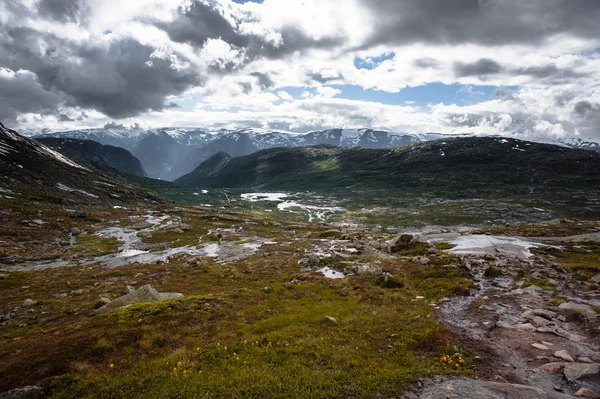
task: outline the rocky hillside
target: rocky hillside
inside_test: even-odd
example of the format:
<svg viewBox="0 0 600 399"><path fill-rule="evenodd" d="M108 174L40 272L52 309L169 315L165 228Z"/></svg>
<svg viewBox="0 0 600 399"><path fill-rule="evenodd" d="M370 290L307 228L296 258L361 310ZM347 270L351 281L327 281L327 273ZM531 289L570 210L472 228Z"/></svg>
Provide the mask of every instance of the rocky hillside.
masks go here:
<svg viewBox="0 0 600 399"><path fill-rule="evenodd" d="M139 176L148 177L140 161L124 148L107 145L103 145L94 141L88 140L49 138L44 138L37 140L46 146L58 152L81 165L94 170L100 169L101 173L103 168L98 164L110 166L124 173Z"/></svg>
<svg viewBox="0 0 600 399"><path fill-rule="evenodd" d="M0 195L7 197L24 196L28 198L47 200L58 203L112 204L116 205L131 202L143 201L157 202L162 201L150 192L128 184L124 179L119 179L100 174L78 163L47 146L37 141L24 137L0 124L0 173L3 178L0 184Z"/></svg>
<svg viewBox="0 0 600 399"><path fill-rule="evenodd" d="M484 192L488 190L537 191L552 187L580 187L598 188L600 184L600 154L588 151L569 149L558 146L497 138L455 138L417 144L401 148L372 150L356 148L346 149L329 146L294 148L282 148L262 151L245 157L229 158L220 153L202 164L193 172L177 180L176 183L197 188L238 187L268 189L317 190L348 188L409 188L451 190L457 192L464 190Z"/></svg>

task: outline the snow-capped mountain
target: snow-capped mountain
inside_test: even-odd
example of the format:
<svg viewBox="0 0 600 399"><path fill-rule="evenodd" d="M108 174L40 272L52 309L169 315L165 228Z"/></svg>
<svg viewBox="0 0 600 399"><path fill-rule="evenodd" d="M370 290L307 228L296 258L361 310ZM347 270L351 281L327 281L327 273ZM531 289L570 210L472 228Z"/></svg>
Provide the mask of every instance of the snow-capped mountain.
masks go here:
<svg viewBox="0 0 600 399"><path fill-rule="evenodd" d="M45 138L50 137L84 139L96 141L102 144L122 147L132 152L142 163L149 176L166 180L173 180L192 171L205 160L220 152L224 152L232 156L245 156L264 149L280 147L296 147L310 145L327 144L343 147L360 147L374 149L397 147L449 137L469 137L473 134L445 134L435 133L413 134L372 129L333 129L303 133L294 133L283 131L250 128L234 130L210 130L199 128L158 128L146 130L91 129L37 134L34 138ZM600 144L579 139L573 139L552 143L560 146L600 151Z"/></svg>

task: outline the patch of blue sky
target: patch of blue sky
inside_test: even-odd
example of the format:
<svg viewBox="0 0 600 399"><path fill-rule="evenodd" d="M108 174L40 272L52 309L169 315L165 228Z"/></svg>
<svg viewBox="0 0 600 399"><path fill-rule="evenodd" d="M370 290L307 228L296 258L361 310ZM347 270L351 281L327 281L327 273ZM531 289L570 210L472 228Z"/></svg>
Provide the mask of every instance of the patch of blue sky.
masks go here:
<svg viewBox="0 0 600 399"><path fill-rule="evenodd" d="M384 61L393 59L395 56L395 52L391 51L393 52L384 53L377 56L371 57L354 57L354 66L358 69L365 69L370 70L374 69L378 66Z"/></svg>
<svg viewBox="0 0 600 399"><path fill-rule="evenodd" d="M377 102L392 105L411 105L420 107L424 107L431 104L437 104L442 103L448 105L452 104L463 105L469 105L490 100L494 98L494 92L499 88L495 86L476 86L456 84L448 85L438 82L415 87L408 87L403 89L397 93L392 93L384 91L371 89L365 89L356 85L336 85L331 87L339 89L342 93L336 97L354 100ZM514 91L518 90L518 87L504 87L504 89Z"/></svg>

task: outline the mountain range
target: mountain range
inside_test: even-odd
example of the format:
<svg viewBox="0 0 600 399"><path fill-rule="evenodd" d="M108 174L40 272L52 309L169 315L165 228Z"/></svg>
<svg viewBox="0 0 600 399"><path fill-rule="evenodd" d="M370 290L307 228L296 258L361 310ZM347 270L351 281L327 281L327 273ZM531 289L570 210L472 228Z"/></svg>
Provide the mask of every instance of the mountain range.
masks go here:
<svg viewBox="0 0 600 399"><path fill-rule="evenodd" d="M473 135L462 134L446 135L438 133L414 134L402 133L373 129L332 129L301 134L281 131L260 129L220 130L214 131L198 128L161 128L146 130L124 129L94 129L57 132L48 132L32 135L36 139L59 138L65 139L92 140L102 144L125 148L140 160L144 169L150 177L171 181L191 172L203 162L219 152L224 152L231 156L246 156L261 150L282 147L296 147L325 144L347 148L358 147L372 149L381 149L406 146L411 144L453 137L469 137ZM574 139L550 141L549 143L565 147L600 151L600 145L592 140Z"/></svg>
<svg viewBox="0 0 600 399"><path fill-rule="evenodd" d="M100 162L81 158L72 159L64 155L66 147L62 144L60 152L54 149L54 145L47 145L23 136L14 131L5 127L0 122L0 174L3 178L0 182L0 196L8 198L23 197L36 200L42 200L73 205L80 204L119 205L126 203L158 203L164 201L149 191L129 183L127 175L119 170ZM90 145L82 141L81 145Z"/></svg>
<svg viewBox="0 0 600 399"><path fill-rule="evenodd" d="M315 191L377 189L414 189L424 193L439 190L453 196L467 194L473 198L488 194L498 195L522 193L545 192L551 193L560 188L564 190L573 187L594 190L600 188L600 153L512 139L485 137L463 137L424 142L389 149L343 148L327 145L263 150L244 157L232 157L222 152L215 155L203 163L191 173L177 179L174 183L195 188L243 188L257 190L311 190Z"/></svg>

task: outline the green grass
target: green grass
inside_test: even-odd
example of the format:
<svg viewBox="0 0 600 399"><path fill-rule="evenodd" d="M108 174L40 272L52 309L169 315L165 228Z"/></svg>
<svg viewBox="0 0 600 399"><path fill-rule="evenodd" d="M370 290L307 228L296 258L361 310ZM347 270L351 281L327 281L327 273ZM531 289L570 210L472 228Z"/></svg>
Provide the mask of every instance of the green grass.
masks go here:
<svg viewBox="0 0 600 399"><path fill-rule="evenodd" d="M526 288L530 286L537 286L544 290L554 291L558 288L557 287L547 279L532 279L534 280L529 280L523 284L521 288Z"/></svg>
<svg viewBox="0 0 600 399"><path fill-rule="evenodd" d="M492 266L489 266L484 272L484 274L486 277L493 278L502 276L503 274L502 270Z"/></svg>
<svg viewBox="0 0 600 399"><path fill-rule="evenodd" d="M168 265L142 265L103 271L96 269L86 273L70 268L27 274L28 283L41 292L58 292L61 280L70 280L72 286L83 286L95 281L110 281L114 276L161 273L164 278L154 282L160 291L170 290L185 292L185 298L155 303L139 304L102 316L69 315L67 324L56 321L43 329L62 332L41 334L38 329L14 331L20 338L14 342L4 331L0 353L6 359L0 369L3 378L20 380L17 386L40 382L39 377L50 371L50 377L42 384L51 398L81 397L86 398L230 397L251 398L369 397L395 395L422 377L440 374L472 374L467 355L459 368L439 361L440 357L454 354L450 334L434 319L429 303L468 289L472 284L463 268L448 266L458 261L451 255L438 259L428 268L398 260L385 260L383 267L404 283L403 288L384 289L377 278L356 276L341 280L329 280L317 275L297 275L297 257L278 253L267 257L259 255L227 266L207 262L204 268L181 269L184 259L172 260ZM44 300L43 309L63 315L73 307L90 307L97 293L79 297ZM30 348L25 356L8 356L20 348ZM325 316L336 317L337 323L324 322ZM301 284L286 284L293 278L301 278ZM425 301L412 301L416 295L425 296ZM263 286L272 287L271 293L264 293ZM42 283L48 278L52 279L51 287ZM33 374L22 372L30 368L36 369ZM57 359L56 350L64 354ZM142 285L148 281L138 277ZM268 266L278 264L279 269Z"/></svg>
<svg viewBox="0 0 600 399"><path fill-rule="evenodd" d="M102 238L90 233L82 233L76 237L76 244L65 253L62 255L65 256L86 257L93 256L99 256L117 252L118 250L119 243L117 238Z"/></svg>

